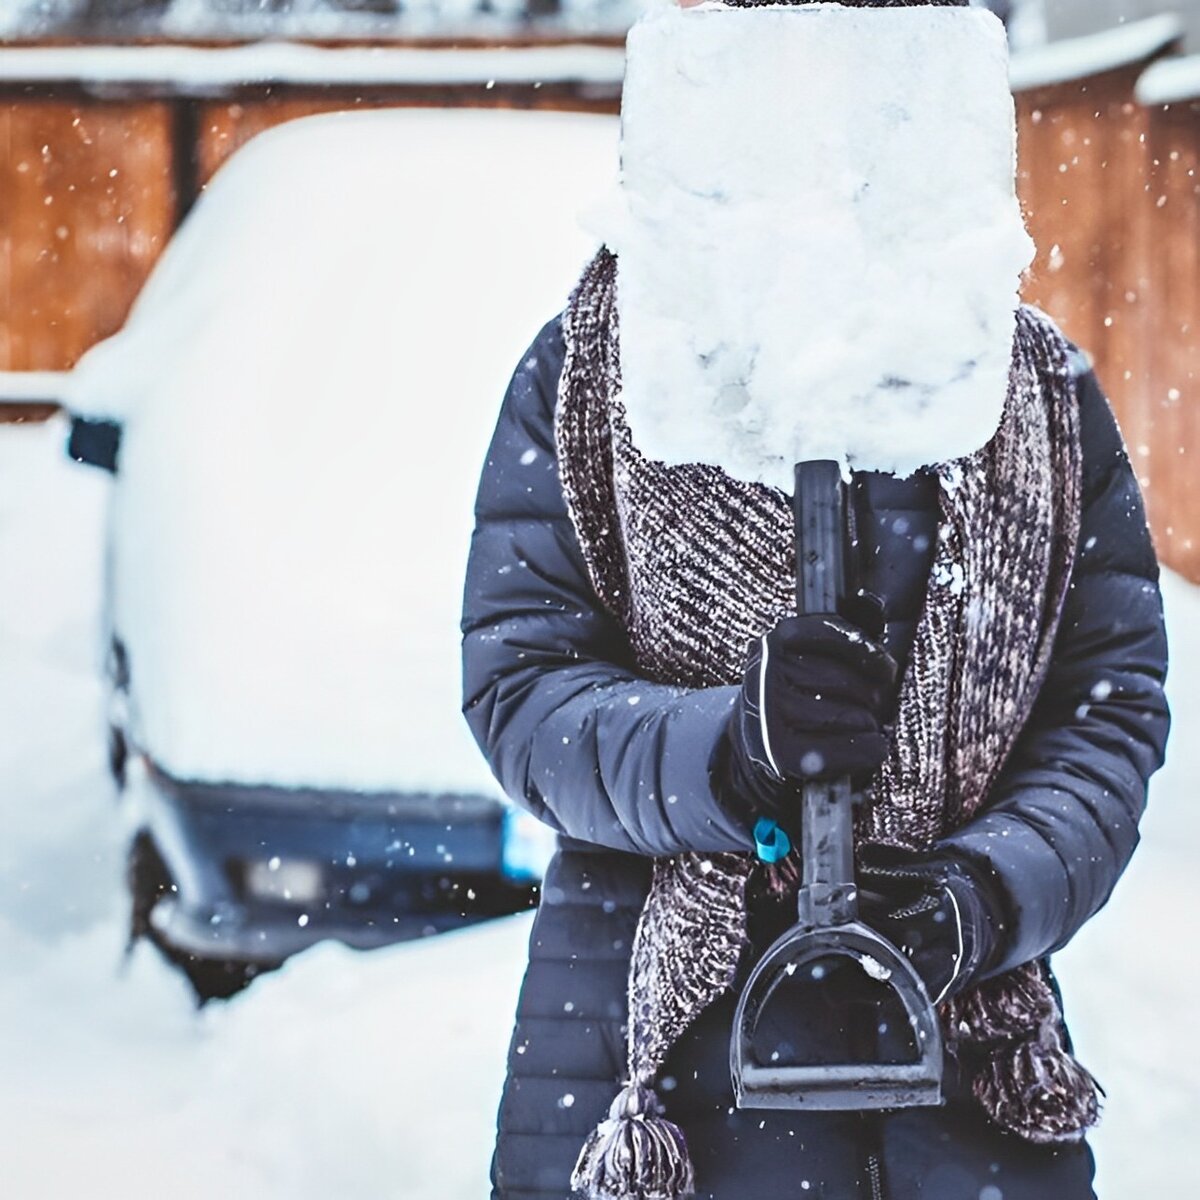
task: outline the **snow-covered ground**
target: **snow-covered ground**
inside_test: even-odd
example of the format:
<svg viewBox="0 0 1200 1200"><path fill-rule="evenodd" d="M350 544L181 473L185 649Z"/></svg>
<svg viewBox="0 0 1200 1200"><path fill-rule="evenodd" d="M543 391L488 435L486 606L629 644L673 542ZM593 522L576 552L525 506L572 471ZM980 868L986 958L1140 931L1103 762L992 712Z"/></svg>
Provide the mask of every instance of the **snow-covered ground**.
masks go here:
<svg viewBox="0 0 1200 1200"><path fill-rule="evenodd" d="M26 428L0 426L0 859L0 1194L10 1200L141 1198L261 1200L342 1197L475 1200L485 1193L494 1115L529 925L526 916L384 952L359 954L334 946L319 946L232 1003L196 1013L185 984L145 946L125 962L121 835L100 739L102 698L95 671L106 477L65 461L65 428L57 424Z"/></svg>
<svg viewBox="0 0 1200 1200"><path fill-rule="evenodd" d="M490 1133L528 928L528 917L369 954L321 946L230 1002L196 1013L183 983L147 949L123 963L120 831L103 764L99 691L94 672L105 478L64 461L61 424L32 428L0 427L0 1005L0 1194L14 1198L298 1200L342 1195L413 1200L477 1200L485 1194ZM1193 860L1200 821L1193 793L1200 757L1200 592L1171 577L1165 582L1173 637L1175 731L1171 763L1155 783L1142 846L1113 903L1058 960L1079 1053L1109 1089L1107 1118L1096 1138L1102 1200L1183 1196L1200 1072L1188 1012L1200 988L1200 958L1191 942L1191 915L1200 897Z"/></svg>

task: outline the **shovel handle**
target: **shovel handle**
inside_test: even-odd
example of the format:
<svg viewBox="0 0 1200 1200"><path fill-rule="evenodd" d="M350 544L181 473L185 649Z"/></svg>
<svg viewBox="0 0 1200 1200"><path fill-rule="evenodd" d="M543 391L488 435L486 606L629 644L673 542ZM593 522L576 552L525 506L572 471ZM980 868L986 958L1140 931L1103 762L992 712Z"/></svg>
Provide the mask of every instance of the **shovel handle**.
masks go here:
<svg viewBox="0 0 1200 1200"><path fill-rule="evenodd" d="M837 613L847 585L847 533L846 488L838 462L821 460L796 463L793 509L795 513L797 608L801 614ZM803 887L800 898L802 923L816 926L843 924L856 918L857 908L854 887L852 793L848 778L808 784L803 786L802 833Z"/></svg>
<svg viewBox="0 0 1200 1200"><path fill-rule="evenodd" d="M847 524L846 488L839 464L829 460L799 462L795 466L795 485L793 503L796 543L796 589L797 611L802 614L837 614L846 590Z"/></svg>
<svg viewBox="0 0 1200 1200"><path fill-rule="evenodd" d="M847 535L846 489L839 464L828 459L796 463L793 506L796 547L796 596L798 613L836 614L846 589ZM853 868L852 794L848 778L803 785L801 830L803 885L799 898L801 924L811 927L843 924L857 918ZM782 830L765 818L756 831L759 857L767 862L779 861L773 852L769 836Z"/></svg>
<svg viewBox="0 0 1200 1200"><path fill-rule="evenodd" d="M799 922L776 941L752 971L735 1010L729 1064L737 1108L842 1111L882 1110L939 1104L944 1063L940 1023L923 984L908 958L873 930L857 922L857 897L853 874L852 792L848 778L803 786L802 831L803 882L798 895ZM902 1004L915 1039L916 1058L906 1062L765 1064L754 1053L759 1020L784 980L832 955L855 961L876 980L887 985ZM797 544L797 608L802 613L835 614L846 582L848 536L845 490L837 463L808 461L797 465L794 506Z"/></svg>

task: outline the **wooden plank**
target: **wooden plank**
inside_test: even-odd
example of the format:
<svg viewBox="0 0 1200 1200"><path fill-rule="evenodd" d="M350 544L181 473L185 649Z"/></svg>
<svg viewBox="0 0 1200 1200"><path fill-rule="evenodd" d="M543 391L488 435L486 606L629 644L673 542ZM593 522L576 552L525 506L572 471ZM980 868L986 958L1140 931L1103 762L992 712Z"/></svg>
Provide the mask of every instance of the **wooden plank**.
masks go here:
<svg viewBox="0 0 1200 1200"><path fill-rule="evenodd" d="M0 402L0 425L6 425L45 422L60 411L60 406L54 403L42 402L16 403Z"/></svg>
<svg viewBox="0 0 1200 1200"><path fill-rule="evenodd" d="M1146 435L1150 419L1148 387L1152 354L1145 332L1152 327L1158 281L1151 278L1151 248L1157 216L1155 204L1159 191L1147 144L1148 120L1146 111L1126 97L1112 99L1106 125L1106 185L1098 193L1104 231L1103 268L1094 281L1101 327L1097 330L1101 376L1131 435Z"/></svg>
<svg viewBox="0 0 1200 1200"><path fill-rule="evenodd" d="M1027 225L1038 249L1022 290L1025 300L1044 309L1075 342L1092 348L1099 319L1090 282L1098 270L1104 231L1094 189L1102 184L1102 124L1072 91L1049 98L1039 94L1022 98L1018 108L1019 150L1018 186Z"/></svg>
<svg viewBox="0 0 1200 1200"><path fill-rule="evenodd" d="M69 368L90 345L118 329L175 222L171 107L159 102L133 105L34 98L0 104L0 370L57 370Z"/></svg>
<svg viewBox="0 0 1200 1200"><path fill-rule="evenodd" d="M1018 187L1038 252L1024 289L1025 298L1049 311L1068 335L1093 356L1099 378L1112 403L1145 498L1160 559L1193 580L1200 581L1200 287L1200 105L1185 105L1152 114L1132 101L1134 74L1116 73L1018 96L1019 158Z"/></svg>
<svg viewBox="0 0 1200 1200"><path fill-rule="evenodd" d="M1091 354L1106 379L1111 355L1109 325L1105 326L1114 285L1111 278L1120 251L1121 232L1113 227L1112 212L1122 204L1126 189L1114 157L1129 117L1124 108L1128 105L1135 76L1118 71L1107 76L1024 93L1018 97L1018 187L1030 232L1039 250L1025 284L1024 299L1046 310L1072 339Z"/></svg>
<svg viewBox="0 0 1200 1200"><path fill-rule="evenodd" d="M1148 508L1162 560L1192 580L1200 581L1200 341L1200 137L1200 104L1182 104L1149 113L1149 144L1157 181L1152 265L1157 291L1152 327L1146 328L1146 344L1152 348L1152 369L1148 387L1152 407L1148 432Z"/></svg>

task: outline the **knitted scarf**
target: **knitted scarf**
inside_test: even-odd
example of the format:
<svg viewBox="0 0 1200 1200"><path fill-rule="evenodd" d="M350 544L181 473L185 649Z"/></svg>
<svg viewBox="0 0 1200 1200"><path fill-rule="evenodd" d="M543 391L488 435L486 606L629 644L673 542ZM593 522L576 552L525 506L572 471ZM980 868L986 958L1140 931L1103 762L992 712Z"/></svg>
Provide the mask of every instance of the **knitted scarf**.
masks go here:
<svg viewBox="0 0 1200 1200"><path fill-rule="evenodd" d="M856 818L856 841L922 849L980 811L1033 706L1047 669L1074 558L1080 519L1080 458L1077 407L1062 336L1044 314L1023 306L1017 316L1008 394L1001 426L990 443L972 455L934 467L940 484L939 532L927 595L903 681L891 750ZM565 356L554 423L564 495L595 591L627 631L640 672L653 681L694 689L740 682L748 644L794 609L794 537L790 498L778 489L733 478L713 465L668 466L644 457L634 445L621 403L615 257L603 249L585 271L564 316ZM747 881L759 867L752 855L687 853L657 860L634 940L628 985L627 1082L581 1152L571 1186L589 1200L676 1200L693 1192L694 1178L682 1132L667 1119L651 1086L672 1045L700 1012L730 988L747 942ZM1076 1140L1098 1117L1097 1085L1068 1052L1061 1014L1045 965L1035 961L954 998L940 1009L947 1041L970 1068L973 1095L996 1125L1036 1144Z"/></svg>

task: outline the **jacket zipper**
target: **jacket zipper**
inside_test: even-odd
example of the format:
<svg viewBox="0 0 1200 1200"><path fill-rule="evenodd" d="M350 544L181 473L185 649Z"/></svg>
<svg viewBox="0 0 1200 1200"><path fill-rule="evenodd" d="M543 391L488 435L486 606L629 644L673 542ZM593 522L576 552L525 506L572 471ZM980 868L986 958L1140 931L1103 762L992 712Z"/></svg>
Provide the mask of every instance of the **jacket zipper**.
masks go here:
<svg viewBox="0 0 1200 1200"><path fill-rule="evenodd" d="M879 1158L874 1152L867 1155L866 1166L870 1188L871 1200L884 1200L881 1167Z"/></svg>
<svg viewBox="0 0 1200 1200"><path fill-rule="evenodd" d="M861 1125L864 1137L865 1165L870 1200L886 1200L884 1173L882 1158L882 1148L881 1113L865 1110L861 1112Z"/></svg>

